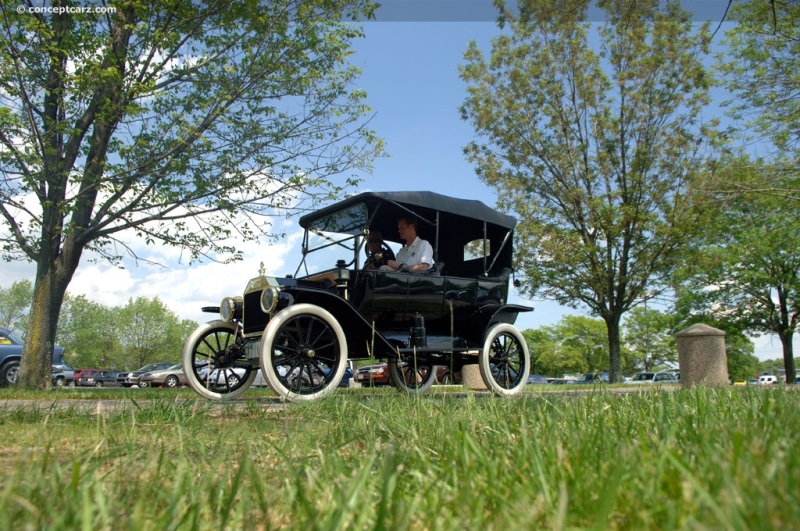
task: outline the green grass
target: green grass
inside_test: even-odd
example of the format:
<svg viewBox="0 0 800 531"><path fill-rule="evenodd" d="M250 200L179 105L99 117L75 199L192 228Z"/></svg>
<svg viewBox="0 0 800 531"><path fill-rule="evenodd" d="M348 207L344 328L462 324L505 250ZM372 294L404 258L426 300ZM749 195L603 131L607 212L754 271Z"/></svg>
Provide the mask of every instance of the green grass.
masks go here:
<svg viewBox="0 0 800 531"><path fill-rule="evenodd" d="M372 394L344 392L311 404L290 404L278 411L264 407L266 392L236 406L207 402L182 391L148 390L96 393L131 400L123 408L94 414L50 405L51 399L76 393L40 393L42 407L0 408L0 529L429 529L487 529L580 528L603 529L679 528L756 529L794 528L800 519L797 489L800 484L800 419L797 413L800 394L793 389L725 388L614 394L598 387L587 394L531 393L505 400L474 394L433 393L415 397L388 390ZM37 397L8 389L0 390L0 399Z"/></svg>

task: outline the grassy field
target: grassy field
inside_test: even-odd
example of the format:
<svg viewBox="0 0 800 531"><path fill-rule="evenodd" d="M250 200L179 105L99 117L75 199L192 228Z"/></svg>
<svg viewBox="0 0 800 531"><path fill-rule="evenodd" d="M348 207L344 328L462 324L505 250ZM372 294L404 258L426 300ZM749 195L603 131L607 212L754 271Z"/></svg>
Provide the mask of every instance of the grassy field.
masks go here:
<svg viewBox="0 0 800 531"><path fill-rule="evenodd" d="M37 399L42 406L0 407L0 529L488 529L582 528L605 529L788 529L800 526L800 436L799 393L793 389L744 388L704 389L617 394L600 387L582 395L532 391L514 399L498 399L484 395L435 392L415 397L388 390L371 394L340 390L335 396L309 405L289 404L279 411L264 409L264 392L234 407L197 399L191 392L162 390L30 393L0 389L0 399ZM120 410L86 414L66 401L103 396L129 400Z"/></svg>

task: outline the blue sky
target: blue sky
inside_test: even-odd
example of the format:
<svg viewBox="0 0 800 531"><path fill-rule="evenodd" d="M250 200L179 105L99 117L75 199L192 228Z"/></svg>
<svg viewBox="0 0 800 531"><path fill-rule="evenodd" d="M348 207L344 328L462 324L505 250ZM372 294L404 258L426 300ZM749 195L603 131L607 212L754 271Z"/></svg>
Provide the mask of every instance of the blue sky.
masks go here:
<svg viewBox="0 0 800 531"><path fill-rule="evenodd" d="M465 85L459 77L458 70L469 42L473 40L488 50L491 38L499 32L496 23L487 22L369 22L364 24L366 38L357 43L352 63L363 70L359 86L367 91L368 100L376 114L370 126L385 140L389 157L376 161L373 175L366 178L363 188L381 191L408 190L426 190L468 199L476 199L494 207L497 193L477 179L473 167L463 155L463 148L474 136L469 124L461 119L458 109L466 97ZM514 302L535 307L534 312L520 315L517 325L522 329L554 324L565 315L565 309L550 301L527 301L520 299Z"/></svg>
<svg viewBox="0 0 800 531"><path fill-rule="evenodd" d="M473 39L488 50L491 37L499 32L495 23L476 11L467 10L452 15L452 19L481 20L468 22L438 21L368 22L364 24L366 38L356 42L352 63L364 70L358 85L367 91L369 102L375 114L371 126L385 141L390 156L376 161L373 174L365 178L361 190L427 190L468 199L478 199L491 206L495 203L495 192L479 181L463 154L463 148L472 138L473 132L469 124L461 120L458 108L465 98L465 86L458 76L458 67L469 42ZM215 317L198 311L201 306L215 304L223 297L240 293L247 279L256 274L260 262L264 260L268 273L282 275L294 272L300 259L299 242L296 220L278 220L289 237L273 246L258 243L243 245L245 261L232 265L207 263L188 266L176 249L155 246L136 250L159 265L126 261L124 270L106 264L83 261L70 287L70 293L83 295L109 306L124 305L131 296L159 297L181 317L202 322ZM516 325L521 329L553 324L566 314L579 312L548 301L526 301L516 298L515 302L535 307L535 311L521 316ZM0 286L6 287L16 280L33 277L34 269L30 264L0 263ZM781 358L780 341L763 338L756 341L758 356L763 359ZM483 7L486 0L472 0L462 5ZM450 14L438 18L450 19Z"/></svg>

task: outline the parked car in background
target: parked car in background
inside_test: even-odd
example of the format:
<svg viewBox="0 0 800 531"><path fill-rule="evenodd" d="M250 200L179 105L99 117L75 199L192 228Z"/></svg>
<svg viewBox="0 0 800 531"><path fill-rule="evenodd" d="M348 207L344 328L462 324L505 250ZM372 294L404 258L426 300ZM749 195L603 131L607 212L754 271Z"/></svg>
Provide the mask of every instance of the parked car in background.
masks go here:
<svg viewBox="0 0 800 531"><path fill-rule="evenodd" d="M358 368L355 374L355 381L363 386L387 386L390 384L389 377L389 369L387 363L378 363L380 364L370 365Z"/></svg>
<svg viewBox="0 0 800 531"><path fill-rule="evenodd" d="M80 376L76 383L78 386L99 387L112 387L122 385L117 381L117 377L120 373L120 371L98 370L87 374Z"/></svg>
<svg viewBox="0 0 800 531"><path fill-rule="evenodd" d="M181 364L175 364L166 368L145 372L139 377L138 384L141 388L152 386L160 387L175 388L188 385L186 377Z"/></svg>
<svg viewBox="0 0 800 531"><path fill-rule="evenodd" d="M532 385L547 385L549 382L545 376L537 374L533 374L528 377L527 384Z"/></svg>
<svg viewBox="0 0 800 531"><path fill-rule="evenodd" d="M205 385L210 389L216 389L220 390L236 388L243 378L247 378L247 372L245 368L214 369L207 378L207 372L202 370L199 373ZM259 368L251 385L253 387L270 387L268 382ZM353 378L353 373L350 367L346 367L338 387L349 387L350 380ZM306 375L305 380L309 379Z"/></svg>
<svg viewBox="0 0 800 531"><path fill-rule="evenodd" d="M657 372L641 372L637 374L625 383L632 384L675 384L680 383L680 378L678 374L674 372L664 371Z"/></svg>
<svg viewBox="0 0 800 531"><path fill-rule="evenodd" d="M117 382L124 387L128 387L139 386L139 378L144 374L148 372L156 371L171 368L175 363L167 362L162 362L160 363L152 363L132 372L122 372L117 375Z"/></svg>
<svg viewBox="0 0 800 531"><path fill-rule="evenodd" d="M777 376L771 375L763 375L759 377L759 385L769 386L778 385L781 383Z"/></svg>
<svg viewBox="0 0 800 531"><path fill-rule="evenodd" d="M16 385L22 351L24 343L21 337L6 328L0 328L0 386ZM53 350L52 359L53 365L61 365L63 360L64 348L60 346L55 346ZM74 373L72 367L69 367L69 372L62 375L65 381L70 377L74 382ZM54 376L54 385L56 380Z"/></svg>
<svg viewBox="0 0 800 531"><path fill-rule="evenodd" d="M342 387L346 388L349 387L350 382L354 375L352 370L349 366L346 367L342 378L339 382L338 387Z"/></svg>
<svg viewBox="0 0 800 531"><path fill-rule="evenodd" d="M83 368L79 369L76 369L74 373L75 381L76 385L81 386L81 379L85 377L86 378L93 376L100 371L100 369L88 368Z"/></svg>
<svg viewBox="0 0 800 531"><path fill-rule="evenodd" d="M584 384L609 383L609 376L608 372L589 372L584 374L578 379L569 381L569 383L574 384Z"/></svg>
<svg viewBox="0 0 800 531"><path fill-rule="evenodd" d="M72 366L62 360L60 363L52 365L52 385L55 387L74 387L75 385L74 370Z"/></svg>

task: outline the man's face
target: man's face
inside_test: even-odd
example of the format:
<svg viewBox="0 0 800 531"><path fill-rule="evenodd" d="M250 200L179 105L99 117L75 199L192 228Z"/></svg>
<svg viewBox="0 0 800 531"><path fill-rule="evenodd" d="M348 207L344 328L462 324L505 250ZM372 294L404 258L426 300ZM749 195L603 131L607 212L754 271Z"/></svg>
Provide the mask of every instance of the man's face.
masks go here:
<svg viewBox="0 0 800 531"><path fill-rule="evenodd" d="M413 226L408 224L405 220L398 220L398 231L400 238L404 240L407 244L410 243L413 238L414 233Z"/></svg>

